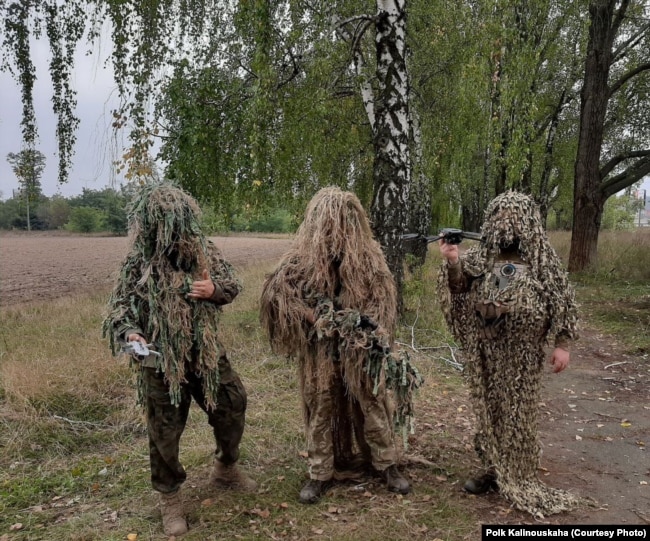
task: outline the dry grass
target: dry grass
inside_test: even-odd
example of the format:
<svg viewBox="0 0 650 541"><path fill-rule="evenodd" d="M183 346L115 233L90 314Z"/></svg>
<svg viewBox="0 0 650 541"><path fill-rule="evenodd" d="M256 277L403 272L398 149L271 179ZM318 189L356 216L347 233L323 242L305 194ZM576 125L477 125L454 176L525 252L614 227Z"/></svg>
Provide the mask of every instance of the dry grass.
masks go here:
<svg viewBox="0 0 650 541"><path fill-rule="evenodd" d="M203 413L194 406L181 445L181 458L188 471L185 495L191 530L185 540L238 539L398 540L439 539L453 541L478 539L477 503L460 492L459 484L477 463L472 450L472 420L466 391L462 384L435 299L434 287L438 255L434 246L424 269L407 280L405 323L399 330L399 342L412 351L414 363L424 375L425 385L416 396L417 432L410 436L405 468L415 489L407 498L387 493L381 480L369 478L358 484L339 484L317 506L298 505L297 494L306 477L302 423L295 371L293 363L272 354L258 324L258 297L264 276L272 266L248 268L241 275L245 288L235 303L224 310L220 335L249 394L246 430L242 444L242 465L260 482L257 495L213 491L205 482L212 461L213 441ZM126 359L112 358L99 330L108 291L88 297L76 297L0 311L0 535L12 540L85 541L125 540L128 533L138 533L140 540L164 539L155 494L150 488L146 437L140 411L134 407L134 392ZM605 236L601 254L605 259L631 256L645 258L634 272L644 271L645 281L628 286L630 294L649 298L647 236L629 238L632 247ZM578 292L590 318L596 303L590 304L589 295L599 290L599 300L625 281L596 274L579 284ZM632 274L634 262L619 258L617 266ZM563 237L556 239L561 255Z"/></svg>
<svg viewBox="0 0 650 541"><path fill-rule="evenodd" d="M107 354L106 345L101 338L98 330L101 323L100 296L94 298L80 297L61 298L52 302L27 308L7 308L2 313L2 329L0 336L2 341L0 374L6 396L15 408L34 409L38 403L46 402L48 397L59 395L74 396L79 402L86 403L118 400L124 396L124 370L119 369L127 364L120 363Z"/></svg>
<svg viewBox="0 0 650 541"><path fill-rule="evenodd" d="M650 354L650 228L639 228L627 231L606 231L601 233L599 237L597 266L590 271L571 276L576 287L582 319L603 333L617 337L626 346L626 353L645 355ZM551 235L551 240L564 261L567 261L570 248L570 234L566 232L556 232Z"/></svg>
<svg viewBox="0 0 650 541"><path fill-rule="evenodd" d="M3 311L0 339L0 442L0 534L9 533L14 540L124 540L129 532L139 533L139 539L163 539L155 494L150 488L146 436L141 413L135 407L131 375L125 358L113 358L99 332L108 290L89 297L80 296ZM211 431L200 408L193 406L182 442L181 458L189 473L185 493L191 528L187 541L224 538L257 539L261 537L283 539L420 539L436 537L452 540L471 538L476 534L475 520L463 507L462 498L453 482L458 454L453 448L460 443L430 424L411 439L410 452L441 464L432 469L417 464L408 470L418 488L411 498L387 493L381 480L370 478L359 484L338 484L321 503L311 507L297 504L297 495L307 473L300 402L293 363L271 353L258 321L258 295L269 265L246 269L242 276L245 288L234 304L224 309L220 336L250 395L246 429L242 445L242 464L258 481L261 487L255 496L213 491L205 483L214 451ZM434 359L445 349L413 354L428 382L418 398L424 417L444 415L435 399L436 393L454 393L459 381L457 371ZM435 330L428 327L431 310L420 307L414 336L430 345ZM403 328L404 343L412 344L411 328ZM417 287L429 294L429 275ZM450 482L439 481L440 475L452 475Z"/></svg>
<svg viewBox="0 0 650 541"><path fill-rule="evenodd" d="M593 282L606 280L640 282L650 282L650 228L637 228L625 231L605 231L600 233L598 244L598 261L594 269L589 272L574 278L580 281L585 280ZM564 262L568 262L570 249L571 233L564 230L550 233L550 239L556 250Z"/></svg>

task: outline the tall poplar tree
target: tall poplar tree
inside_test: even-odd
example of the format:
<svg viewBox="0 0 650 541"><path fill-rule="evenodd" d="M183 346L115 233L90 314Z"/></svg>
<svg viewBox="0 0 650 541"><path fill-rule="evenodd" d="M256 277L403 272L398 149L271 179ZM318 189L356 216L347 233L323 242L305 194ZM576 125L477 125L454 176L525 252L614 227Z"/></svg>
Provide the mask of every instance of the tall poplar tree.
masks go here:
<svg viewBox="0 0 650 541"><path fill-rule="evenodd" d="M44 170L46 159L43 153L33 148L26 148L17 153L8 153L7 160L10 164L20 186L20 199L25 202L26 208L26 215L27 231L31 230L31 210L32 204L38 200L42 192L41 191L40 179Z"/></svg>

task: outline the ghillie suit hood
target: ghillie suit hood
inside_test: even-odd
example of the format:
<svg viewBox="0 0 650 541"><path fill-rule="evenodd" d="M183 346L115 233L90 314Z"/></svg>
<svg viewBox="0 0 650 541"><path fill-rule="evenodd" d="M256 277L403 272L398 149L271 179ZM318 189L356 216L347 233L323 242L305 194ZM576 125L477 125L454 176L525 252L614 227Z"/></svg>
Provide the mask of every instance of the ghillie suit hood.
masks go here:
<svg viewBox="0 0 650 541"><path fill-rule="evenodd" d="M214 283L236 283L232 269L222 258L217 248L203 235L199 223L201 212L195 200L182 190L166 182L142 185L129 206L130 249L108 303L108 314L103 323L104 336L108 336L113 353L117 354L126 331L142 333L160 355L156 359L156 368L163 372L169 385L172 404L180 403L180 384L184 382L188 369L202 374L207 405L215 407L219 381L218 360L222 350L217 334L220 309L212 303L192 300L187 295L194 280L201 279L202 269L208 269ZM139 400L142 404L143 389L140 381Z"/></svg>
<svg viewBox="0 0 650 541"><path fill-rule="evenodd" d="M504 246L516 247L521 260L528 265L532 278L544 286L542 293L547 309L550 326L546 335L550 341L557 338L572 340L577 339L577 313L573 289L568 282L568 277L559 258L549 241L541 219L538 207L531 197L515 191L507 191L492 200L485 212L485 220L481 228L482 242L469 249L463 257L463 271L473 277L487 276L494 272L494 266L500 252ZM445 287L446 291L440 300L443 304L453 302L449 297L449 290ZM464 335L463 329L455 329L455 334ZM465 305L465 301L459 296L456 300ZM456 320L447 322L453 327Z"/></svg>
<svg viewBox="0 0 650 541"><path fill-rule="evenodd" d="M545 356L544 346L548 342L565 343L577 337L577 310L573 291L560 260L548 241L537 206L529 196L510 191L495 197L486 210L481 243L460 256L460 278L454 278L448 264L444 262L439 276L438 291L441 307L454 338L463 346L465 361L464 373L469 385L477 421L475 445L484 467L496 471L500 492L519 508L539 517L574 508L581 501L575 495L546 486L537 478L540 450L538 439L538 407ZM498 268L512 258L520 267L512 281L501 282ZM499 317L488 322L484 317L487 304L497 307ZM464 287L453 292L450 286L457 279Z"/></svg>
<svg viewBox="0 0 650 541"><path fill-rule="evenodd" d="M412 415L411 402L412 389L418 386L421 379L406 357L398 358L391 353L397 313L397 293L395 283L380 246L374 239L366 213L356 195L333 186L320 190L309 203L304 220L297 232L294 245L283 257L277 270L266 279L261 298L260 320L269 337L273 351L299 360L301 386L307 381L315 382L320 392L327 392L334 371L339 364L346 389L354 397L370 392L377 396L386 394L386 387L396 390L398 411L396 418L406 425ZM334 440L349 451L350 443L344 429L340 427L339 434ZM314 313L316 320L313 326L306 321L306 313ZM341 417L339 425L344 425L346 420Z"/></svg>

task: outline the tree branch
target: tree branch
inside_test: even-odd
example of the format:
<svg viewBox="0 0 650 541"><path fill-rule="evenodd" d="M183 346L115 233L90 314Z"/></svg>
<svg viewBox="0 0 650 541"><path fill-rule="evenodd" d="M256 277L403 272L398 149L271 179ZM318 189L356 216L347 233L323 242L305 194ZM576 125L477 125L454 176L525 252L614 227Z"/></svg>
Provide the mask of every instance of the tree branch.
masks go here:
<svg viewBox="0 0 650 541"><path fill-rule="evenodd" d="M617 33L625 17L626 12L630 2L630 0L623 0L620 7L616 13L612 24L611 31L613 35L619 34Z"/></svg>
<svg viewBox="0 0 650 541"><path fill-rule="evenodd" d="M371 23L375 22L377 19L377 15L358 15L339 21L335 21L336 28L341 29L348 24L355 22L362 21L367 21Z"/></svg>
<svg viewBox="0 0 650 541"><path fill-rule="evenodd" d="M365 60L361 49L358 44L366 31L372 24L378 20L377 16L360 15L341 21L334 21L334 27L337 34L345 41L351 42L351 53L355 71L357 76L361 81L361 94L362 102L371 126L374 132L375 126L374 98L372 85L363 75L363 69L365 66ZM353 22L361 22L356 27L352 33L344 27Z"/></svg>
<svg viewBox="0 0 650 541"><path fill-rule="evenodd" d="M279 81L276 86L276 90L278 90L290 82L297 77L300 73L301 69L295 56L292 49L290 47L286 53L288 55L292 65L292 68L290 73L283 81Z"/></svg>
<svg viewBox="0 0 650 541"><path fill-rule="evenodd" d="M642 39L650 28L650 23L646 23L645 25L640 28L634 33L630 37L630 38L620 44L618 48L614 51L613 56L613 63L617 62L626 56L630 49L632 49L640 39Z"/></svg>
<svg viewBox="0 0 650 541"><path fill-rule="evenodd" d="M646 156L650 155L650 149L645 149L647 150L632 151L619 154L610 159L607 163L602 166L600 170L600 177L603 178L607 177L616 166L620 163L626 160L633 158L637 158Z"/></svg>
<svg viewBox="0 0 650 541"><path fill-rule="evenodd" d="M650 70L650 62L645 62L647 63L642 64L624 74L610 87L609 92L610 97L624 85L628 80L645 71Z"/></svg>
<svg viewBox="0 0 650 541"><path fill-rule="evenodd" d="M353 55L362 54L362 53L358 46L359 43L366 31L371 25L374 21L366 21L359 25L355 30L351 46L351 48Z"/></svg>
<svg viewBox="0 0 650 541"><path fill-rule="evenodd" d="M645 176L650 173L650 152L649 154L637 161L629 168L624 171L620 174L613 177L602 184L600 189L604 197L607 198L613 195L621 190L630 186Z"/></svg>

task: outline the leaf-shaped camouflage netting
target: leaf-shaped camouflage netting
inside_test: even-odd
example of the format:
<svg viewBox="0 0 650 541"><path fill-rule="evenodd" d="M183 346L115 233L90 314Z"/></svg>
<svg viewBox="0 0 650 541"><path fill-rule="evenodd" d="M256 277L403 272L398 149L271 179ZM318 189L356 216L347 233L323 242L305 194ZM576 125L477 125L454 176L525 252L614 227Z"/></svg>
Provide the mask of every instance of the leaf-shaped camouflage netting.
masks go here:
<svg viewBox="0 0 650 541"><path fill-rule="evenodd" d="M582 501L571 493L546 486L537 477L540 453L538 437L538 404L547 342L565 345L577 337L577 312L573 290L559 259L549 242L536 205L530 196L510 191L495 198L487 208L481 232L483 241L461 256L456 279L449 265L443 264L437 285L440 301L448 324L456 340L463 346L465 362L464 373L468 382L478 423L475 446L485 468L495 471L500 492L518 508L539 516L557 513L574 507ZM505 282L499 272L504 253L512 252L518 272ZM487 316L490 306L497 308L491 317Z"/></svg>

